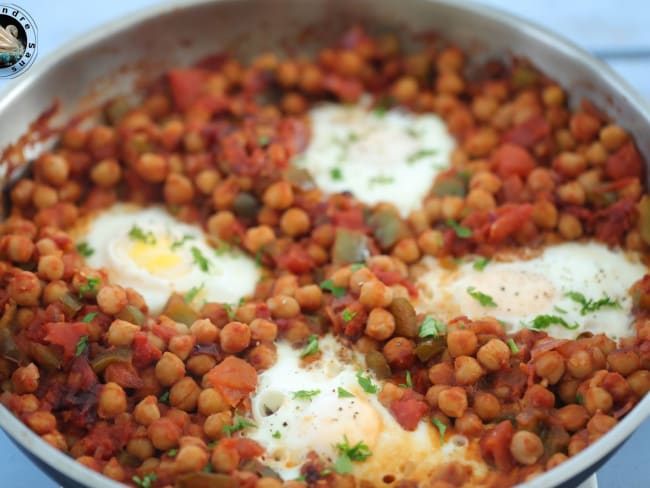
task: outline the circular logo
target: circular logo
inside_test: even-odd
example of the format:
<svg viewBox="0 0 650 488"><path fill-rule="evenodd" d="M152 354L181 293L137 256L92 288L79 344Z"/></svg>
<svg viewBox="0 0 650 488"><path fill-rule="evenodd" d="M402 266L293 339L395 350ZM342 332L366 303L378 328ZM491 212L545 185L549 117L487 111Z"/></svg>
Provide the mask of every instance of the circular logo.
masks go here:
<svg viewBox="0 0 650 488"><path fill-rule="evenodd" d="M0 78L7 78L16 76L27 69L33 62L36 57L37 49L37 27L31 16L18 6L11 4L0 4Z"/></svg>

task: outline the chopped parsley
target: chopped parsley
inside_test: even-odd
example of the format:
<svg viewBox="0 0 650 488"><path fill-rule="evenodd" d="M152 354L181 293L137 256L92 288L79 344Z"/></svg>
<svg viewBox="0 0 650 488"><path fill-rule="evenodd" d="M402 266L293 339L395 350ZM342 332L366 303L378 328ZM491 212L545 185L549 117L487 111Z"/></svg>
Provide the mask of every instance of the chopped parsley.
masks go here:
<svg viewBox="0 0 650 488"><path fill-rule="evenodd" d="M581 405L584 403L584 399L582 394L578 393L576 395L576 402Z"/></svg>
<svg viewBox="0 0 650 488"><path fill-rule="evenodd" d="M567 297L576 302L582 306L580 312L583 316L590 312L594 312L602 308L615 308L620 309L621 307L620 303L611 299L608 297L604 297L598 300L588 299L580 292L572 291L566 293Z"/></svg>
<svg viewBox="0 0 650 488"><path fill-rule="evenodd" d="M203 272L207 273L210 268L210 263L206 257L201 253L200 249L195 246L192 246L191 251L194 261L199 267Z"/></svg>
<svg viewBox="0 0 650 488"><path fill-rule="evenodd" d="M232 247L230 243L224 241L220 241L218 245L215 249L215 253L219 256L229 253L233 251Z"/></svg>
<svg viewBox="0 0 650 488"><path fill-rule="evenodd" d="M235 318L235 313L233 310L233 306L227 303L223 303L222 305L225 310L227 315L230 320L234 320Z"/></svg>
<svg viewBox="0 0 650 488"><path fill-rule="evenodd" d="M175 457L177 455L178 451L178 449L174 448L167 451L167 455L171 457Z"/></svg>
<svg viewBox="0 0 650 488"><path fill-rule="evenodd" d="M355 272L366 267L365 263L355 263L351 265L350 268L352 272Z"/></svg>
<svg viewBox="0 0 650 488"><path fill-rule="evenodd" d="M315 333L309 336L307 345L305 347L301 352L300 356L301 358L315 354L319 351L319 346L318 337Z"/></svg>
<svg viewBox="0 0 650 488"><path fill-rule="evenodd" d="M90 312L83 317L81 321L85 323L90 323L98 314L98 312Z"/></svg>
<svg viewBox="0 0 650 488"><path fill-rule="evenodd" d="M174 250L182 246L189 240L195 239L194 238L194 237L190 235L183 235L183 236L180 240L174 241L171 245L171 249Z"/></svg>
<svg viewBox="0 0 650 488"><path fill-rule="evenodd" d="M343 174L341 169L337 167L330 169L330 175L331 179L335 181L339 181L343 179Z"/></svg>
<svg viewBox="0 0 650 488"><path fill-rule="evenodd" d="M246 428L256 428L257 426L252 422L242 417L236 416L232 425L225 425L222 430L228 436L226 437L231 437L232 433L240 431Z"/></svg>
<svg viewBox="0 0 650 488"><path fill-rule="evenodd" d="M157 480L157 475L153 472L145 475L141 478L137 476L132 476L132 480L138 487L143 488L151 488L152 484Z"/></svg>
<svg viewBox="0 0 650 488"><path fill-rule="evenodd" d="M271 141L271 137L267 136L260 136L257 141L258 145L262 147L263 147L267 146L270 142Z"/></svg>
<svg viewBox="0 0 650 488"><path fill-rule="evenodd" d="M431 422L435 425L439 433L440 441L440 442L441 447L444 443L444 439L447 428L446 424L434 417L432 419L431 417Z"/></svg>
<svg viewBox="0 0 650 488"><path fill-rule="evenodd" d="M194 300L204 287L204 283L200 283L202 284L198 287L194 286L186 293L184 299L185 303L190 303Z"/></svg>
<svg viewBox="0 0 650 488"><path fill-rule="evenodd" d="M81 242L76 245L76 249L79 254L84 257L89 257L94 254L95 251L89 246L87 242L83 241L84 242Z"/></svg>
<svg viewBox="0 0 650 488"><path fill-rule="evenodd" d="M475 262L473 264L473 269L477 270L478 271L483 271L490 261L490 260L491 259L480 256L482 257L477 258Z"/></svg>
<svg viewBox="0 0 650 488"><path fill-rule="evenodd" d="M368 185L371 187L375 185L385 185L393 183L395 180L395 178L391 176L381 175L377 175L372 177L368 180Z"/></svg>
<svg viewBox="0 0 650 488"><path fill-rule="evenodd" d="M76 356L80 356L85 350L87 346L88 340L88 336L82 336L79 340L76 346L75 355Z"/></svg>
<svg viewBox="0 0 650 488"><path fill-rule="evenodd" d="M571 325L563 318L555 315L540 315L534 318L529 327L535 330L540 330L545 329L554 324L560 325L567 329L571 330L575 330L579 327L578 323Z"/></svg>
<svg viewBox="0 0 650 488"><path fill-rule="evenodd" d="M315 390L300 390L292 393L293 397L293 399L310 400L314 397L320 394L321 390L317 389Z"/></svg>
<svg viewBox="0 0 650 488"><path fill-rule="evenodd" d="M170 394L169 391L165 391L158 399L159 402L164 404L168 403Z"/></svg>
<svg viewBox="0 0 650 488"><path fill-rule="evenodd" d="M99 278L88 278L86 283L81 285L80 284L79 290L81 295L86 292L91 293L95 293L101 281Z"/></svg>
<svg viewBox="0 0 650 488"><path fill-rule="evenodd" d="M264 255L262 247L260 247L257 251L255 255L255 264L258 268L262 266L263 262L262 262Z"/></svg>
<svg viewBox="0 0 650 488"><path fill-rule="evenodd" d="M383 118L390 109L390 105L394 102L392 98L387 96L380 99L375 107L373 112L377 118Z"/></svg>
<svg viewBox="0 0 650 488"><path fill-rule="evenodd" d="M564 309L557 306L554 306L553 309L559 313L563 313L566 314L567 312L568 311Z"/></svg>
<svg viewBox="0 0 650 488"><path fill-rule="evenodd" d="M213 472L212 466L209 462L203 469L202 472L210 473Z"/></svg>
<svg viewBox="0 0 650 488"><path fill-rule="evenodd" d="M149 245L153 245L157 242L155 237L152 231L147 231L146 233L143 229L136 225L133 225L130 230L128 234L130 238L134 240L138 240L144 243Z"/></svg>
<svg viewBox="0 0 650 488"><path fill-rule="evenodd" d="M349 398L354 397L354 395L345 389L341 387L339 387L337 388L338 398Z"/></svg>
<svg viewBox="0 0 650 488"><path fill-rule="evenodd" d="M519 351L519 349L517 345L513 339L511 338L510 337L507 341L507 343L512 353L513 354L517 354Z"/></svg>
<svg viewBox="0 0 650 488"><path fill-rule="evenodd" d="M463 227L453 220L450 219L446 221L446 225L453 229L457 236L461 238L470 238L472 235L472 230L466 227Z"/></svg>
<svg viewBox="0 0 650 488"><path fill-rule="evenodd" d="M305 482L306 480L306 476L304 475L299 475L299 476L293 479L293 481Z"/></svg>
<svg viewBox="0 0 650 488"><path fill-rule="evenodd" d="M332 468L340 474L347 474L352 472L353 468L352 461L364 461L373 454L368 447L362 440L353 446L350 446L347 436L344 435L344 442L336 445L339 452L339 455Z"/></svg>
<svg viewBox="0 0 650 488"><path fill-rule="evenodd" d="M280 431L276 430L277 431L273 432L272 437L276 439L280 439L281 438L281 434Z"/></svg>
<svg viewBox="0 0 650 488"><path fill-rule="evenodd" d="M346 288L342 287L335 286L332 279L328 279L320 283L320 288L324 290L328 291L335 297L342 297L346 292Z"/></svg>
<svg viewBox="0 0 650 488"><path fill-rule="evenodd" d="M376 393L379 391L379 387L372 382L371 376L364 376L362 370L359 370L356 375L359 384L366 393Z"/></svg>
<svg viewBox="0 0 650 488"><path fill-rule="evenodd" d="M437 150L433 149L423 149L419 150L408 156L407 161L408 165L414 163L421 159L431 156L435 156L438 152Z"/></svg>
<svg viewBox="0 0 650 488"><path fill-rule="evenodd" d="M434 338L446 334L447 330L445 324L435 318L431 316L426 316L421 324L419 328L418 336L421 338Z"/></svg>
<svg viewBox="0 0 650 488"><path fill-rule="evenodd" d="M410 371L406 371L405 379L405 383L401 384L398 385L403 388L407 388L411 389L413 388L412 377Z"/></svg>
<svg viewBox="0 0 650 488"><path fill-rule="evenodd" d="M491 296L478 291L472 286L469 286L466 291L469 295L480 303L484 307L493 307L491 308L498 307Z"/></svg>
<svg viewBox="0 0 650 488"><path fill-rule="evenodd" d="M351 311L347 308L343 310L342 314L342 318L345 323L347 323L351 321L357 314L357 312Z"/></svg>

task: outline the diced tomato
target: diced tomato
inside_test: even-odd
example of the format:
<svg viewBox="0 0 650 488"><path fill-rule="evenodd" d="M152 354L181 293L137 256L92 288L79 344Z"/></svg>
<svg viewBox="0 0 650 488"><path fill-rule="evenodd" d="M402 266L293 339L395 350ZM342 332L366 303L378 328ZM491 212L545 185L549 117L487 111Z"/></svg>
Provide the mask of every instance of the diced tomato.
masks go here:
<svg viewBox="0 0 650 488"><path fill-rule="evenodd" d="M104 373L104 378L106 382L114 382L123 387L124 388L141 388L144 384L134 367L129 363L115 363L108 365Z"/></svg>
<svg viewBox="0 0 650 488"><path fill-rule="evenodd" d="M507 177L512 175L516 175L524 178L536 167L536 163L534 159L524 147L510 143L505 143L498 148L492 155L492 161L495 166L498 173L503 177Z"/></svg>
<svg viewBox="0 0 650 488"><path fill-rule="evenodd" d="M149 342L147 335L145 332L140 331L135 333L133 343L133 352L132 361L134 366L140 369L146 367L154 361L157 361L162 355L160 350Z"/></svg>
<svg viewBox="0 0 650 488"><path fill-rule="evenodd" d="M500 470L505 471L512 469L514 465L514 461L510 452L510 444L515 431L510 421L506 420L498 424L493 428L484 433L480 441L480 447L483 458L492 463Z"/></svg>
<svg viewBox="0 0 650 488"><path fill-rule="evenodd" d="M153 334L159 337L165 341L165 342L169 342L170 339L179 334L176 330L170 327L163 325L159 324L155 324L152 329Z"/></svg>
<svg viewBox="0 0 650 488"><path fill-rule="evenodd" d="M287 251L280 255L277 259L277 264L279 268L288 270L295 274L305 274L312 270L315 266L314 261L304 248L299 244L292 244Z"/></svg>
<svg viewBox="0 0 650 488"><path fill-rule="evenodd" d="M237 438L236 441L237 441L236 448L241 458L246 459L250 459L259 456L264 453L264 448L254 440L246 438Z"/></svg>
<svg viewBox="0 0 650 488"><path fill-rule="evenodd" d="M44 325L47 334L44 339L49 342L63 347L64 357L67 359L74 357L79 340L88 334L87 329L87 324L82 322L74 322L70 323L62 322L51 322Z"/></svg>
<svg viewBox="0 0 650 488"><path fill-rule="evenodd" d="M378 268L371 268L376 277L385 284L389 286L399 284L405 287L408 291L411 297L418 297L418 290L416 286L407 279L403 277L401 273L397 271L388 271L382 270Z"/></svg>
<svg viewBox="0 0 650 488"><path fill-rule="evenodd" d="M390 405L390 411L401 426L408 431L412 431L416 429L421 418L429 411L429 407L424 401L412 398L394 400Z"/></svg>
<svg viewBox="0 0 650 488"><path fill-rule="evenodd" d="M488 235L488 242L494 244L501 242L508 237L514 234L531 217L533 209L532 205L527 204L515 205L507 207L503 207L503 213L490 225Z"/></svg>
<svg viewBox="0 0 650 488"><path fill-rule="evenodd" d="M355 230L364 228L364 218L363 209L360 207L352 207L343 209L336 208L331 211L332 224L336 227L340 227Z"/></svg>
<svg viewBox="0 0 650 488"><path fill-rule="evenodd" d="M346 78L333 74L329 74L325 76L324 85L327 90L331 92L343 102L355 102L360 98L364 90L363 86L359 80Z"/></svg>
<svg viewBox="0 0 650 488"><path fill-rule="evenodd" d="M84 356L79 356L73 361L70 372L68 376L67 384L73 391L87 391L98 382L97 377L87 360Z"/></svg>
<svg viewBox="0 0 650 488"><path fill-rule="evenodd" d="M620 244L623 240L626 233L635 227L636 223L636 213L637 209L636 204L632 199L623 199L604 209L596 211L591 218L595 227L594 232L597 238L605 242L610 245Z"/></svg>
<svg viewBox="0 0 650 488"><path fill-rule="evenodd" d="M170 70L167 75L175 105L179 110L184 111L188 109L201 95L203 90L203 86L206 79L206 73L204 70L188 68L190 69L178 69Z"/></svg>
<svg viewBox="0 0 650 488"><path fill-rule="evenodd" d="M257 373L254 367L244 360L233 356L229 356L208 372L208 378L213 387L218 390L232 407L236 406L242 399L256 389L257 383Z"/></svg>
<svg viewBox="0 0 650 488"><path fill-rule="evenodd" d="M502 138L502 142L515 144L526 148L530 148L541 141L550 134L551 126L543 116L538 115L530 118L524 122L514 127L505 133Z"/></svg>
<svg viewBox="0 0 650 488"><path fill-rule="evenodd" d="M644 172L644 166L643 161L634 143L630 141L625 144L616 152L608 157L605 166L605 173L608 178L615 180L631 177L642 179Z"/></svg>

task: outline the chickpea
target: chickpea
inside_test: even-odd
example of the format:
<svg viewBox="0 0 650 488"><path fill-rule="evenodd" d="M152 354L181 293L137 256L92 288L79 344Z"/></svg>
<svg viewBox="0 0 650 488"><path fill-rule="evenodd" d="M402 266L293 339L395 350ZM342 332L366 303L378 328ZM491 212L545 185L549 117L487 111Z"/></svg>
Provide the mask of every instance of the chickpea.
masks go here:
<svg viewBox="0 0 650 488"><path fill-rule="evenodd" d="M248 325L240 322L233 321L225 325L221 331L220 336L220 342L223 350L228 353L235 353L240 352L247 348L250 344L251 336L251 330Z"/></svg>
<svg viewBox="0 0 650 488"><path fill-rule="evenodd" d="M478 340L476 335L473 331L466 329L451 330L447 335L447 346L451 357L468 356L474 355L478 346Z"/></svg>
<svg viewBox="0 0 650 488"><path fill-rule="evenodd" d="M182 205L191 203L194 197L194 188L192 182L187 177L177 173L171 173L166 178L163 191L166 202L171 205Z"/></svg>
<svg viewBox="0 0 650 488"><path fill-rule="evenodd" d="M197 188L202 194L207 195L211 195L214 190L219 182L221 181L221 177L218 171L211 169L207 169L201 171L196 177L194 182Z"/></svg>
<svg viewBox="0 0 650 488"><path fill-rule="evenodd" d="M26 366L17 368L13 373L11 379L13 391L17 394L34 393L38 387L40 377L40 373L38 367L34 363L30 363Z"/></svg>
<svg viewBox="0 0 650 488"><path fill-rule="evenodd" d="M258 479L255 485L255 488L283 488L283 482L275 478L269 477L263 477ZM343 488L345 487L340 487Z"/></svg>
<svg viewBox="0 0 650 488"><path fill-rule="evenodd" d="M453 383L454 379L454 369L449 363L445 363L441 362L433 365L429 368L428 375L430 381L435 385L448 385Z"/></svg>
<svg viewBox="0 0 650 488"><path fill-rule="evenodd" d="M468 407L467 395L464 389L459 387L451 387L441 391L438 395L437 402L438 400L438 407L446 416L460 418Z"/></svg>
<svg viewBox="0 0 650 488"><path fill-rule="evenodd" d="M556 384L562 377L565 370L564 359L562 355L555 351L549 351L536 358L535 363L535 371L537 375L546 380L550 384Z"/></svg>
<svg viewBox="0 0 650 488"><path fill-rule="evenodd" d="M120 165L117 160L113 158L105 159L99 162L91 169L90 176L93 182L100 187L105 188L111 188L119 182L122 176L122 170Z"/></svg>
<svg viewBox="0 0 650 488"><path fill-rule="evenodd" d="M612 370L619 373L624 376L628 376L640 368L640 360L638 354L633 351L612 351L607 356L607 362Z"/></svg>
<svg viewBox="0 0 650 488"><path fill-rule="evenodd" d="M201 447L194 445L187 445L180 448L175 459L175 465L177 472L181 473L196 472L200 471L208 464L208 453Z"/></svg>
<svg viewBox="0 0 650 488"><path fill-rule="evenodd" d="M303 210L297 207L293 207L284 212L280 220L280 226L283 232L288 235L294 237L307 233L310 229L310 219L308 214Z"/></svg>
<svg viewBox="0 0 650 488"><path fill-rule="evenodd" d="M479 349L477 354L477 358L481 364L487 369L491 371L496 371L505 367L508 363L510 356L510 351L508 346L502 341L498 339L491 339Z"/></svg>
<svg viewBox="0 0 650 488"><path fill-rule="evenodd" d="M454 426L458 433L463 435L470 436L478 436L482 432L483 428L483 424L481 420L475 413L466 411L462 416L456 419Z"/></svg>
<svg viewBox="0 0 650 488"><path fill-rule="evenodd" d="M414 77L408 76L404 76L396 81L393 86L391 92L393 97L400 103L409 103L414 101L418 93L418 82Z"/></svg>
<svg viewBox="0 0 650 488"><path fill-rule="evenodd" d="M619 149L628 141L629 137L627 133L619 126L615 124L611 124L604 127L600 130L599 138L601 143L608 151L613 152Z"/></svg>
<svg viewBox="0 0 650 488"><path fill-rule="evenodd" d="M199 393L198 404L198 409L199 413L207 417L213 414L228 410L229 406L222 394L218 390L211 388L206 388Z"/></svg>
<svg viewBox="0 0 650 488"><path fill-rule="evenodd" d="M29 262L35 249L35 245L29 237L22 235L12 234L3 238L1 242L9 259L15 263L25 263Z"/></svg>
<svg viewBox="0 0 650 488"><path fill-rule="evenodd" d="M134 339L135 333L139 331L142 327L120 319L116 319L111 324L107 333L107 340L109 344L119 347L120 346L126 347L131 345Z"/></svg>
<svg viewBox="0 0 650 488"><path fill-rule="evenodd" d="M19 179L16 183L12 188L10 193L10 197L13 204L19 207L24 207L28 205L32 202L32 196L35 188L35 184L33 180L27 179Z"/></svg>
<svg viewBox="0 0 650 488"><path fill-rule="evenodd" d="M97 295L97 302L102 312L113 315L117 313L128 304L127 296L125 291L122 287L115 285L106 285L100 289Z"/></svg>
<svg viewBox="0 0 650 488"><path fill-rule="evenodd" d="M569 404L557 410L556 415L562 426L566 430L570 432L576 432L583 428L590 416L584 406L575 404Z"/></svg>
<svg viewBox="0 0 650 488"><path fill-rule="evenodd" d="M579 350L571 354L566 364L567 371L574 377L578 379L582 379L593 373L593 362L591 354L585 350Z"/></svg>
<svg viewBox="0 0 650 488"><path fill-rule="evenodd" d="M9 296L20 306L37 306L38 304L41 293L41 284L37 276L30 272L22 271L16 273L10 280L7 289Z"/></svg>
<svg viewBox="0 0 650 488"><path fill-rule="evenodd" d="M364 283L361 287L359 298L359 302L367 308L375 308L380 307L384 308L389 307L393 299L393 293L392 289L388 287L378 280L373 280Z"/></svg>
<svg viewBox="0 0 650 488"><path fill-rule="evenodd" d="M586 198L586 193L584 189L581 184L576 181L572 181L558 187L557 191L557 195L559 200L567 204L580 206L585 204Z"/></svg>
<svg viewBox="0 0 650 488"><path fill-rule="evenodd" d="M227 410L210 415L205 421L203 427L206 436L211 439L215 439L223 436L224 434L223 430L225 426L232 424L232 413L229 409Z"/></svg>
<svg viewBox="0 0 650 488"><path fill-rule="evenodd" d="M613 405L613 399L608 391L600 387L589 387L584 395L584 405L588 412L592 415L599 411L605 413L609 412Z"/></svg>
<svg viewBox="0 0 650 488"><path fill-rule="evenodd" d="M27 417L26 421L30 428L38 434L41 435L48 434L56 429L57 422L56 418L52 413L43 411L37 411Z"/></svg>
<svg viewBox="0 0 650 488"><path fill-rule="evenodd" d="M442 217L446 220L458 220L463 210L464 206L464 199L460 197L454 196L443 196L442 201L441 209Z"/></svg>
<svg viewBox="0 0 650 488"><path fill-rule="evenodd" d="M216 364L216 359L208 354L196 354L189 358L186 362L186 369L193 375L197 376L201 376L205 374L213 368Z"/></svg>
<svg viewBox="0 0 650 488"><path fill-rule="evenodd" d="M99 395L98 404L98 416L101 418L113 418L126 411L127 403L126 395L121 386L116 383L110 382L104 385Z"/></svg>
<svg viewBox="0 0 650 488"><path fill-rule="evenodd" d="M265 225L254 227L252 227L247 230L244 240L244 245L253 255L263 248L263 246L271 242L275 239L275 234L272 228Z"/></svg>
<svg viewBox="0 0 650 488"><path fill-rule="evenodd" d="M557 226L558 220L558 211L555 205L551 202L547 200L539 200L534 203L533 208L532 219L535 225L541 229L552 230Z"/></svg>
<svg viewBox="0 0 650 488"><path fill-rule="evenodd" d="M49 186L41 184L37 184L34 190L32 197L32 202L35 207L39 210L49 208L55 205L58 201L58 195L57 191L53 188Z"/></svg>
<svg viewBox="0 0 650 488"><path fill-rule="evenodd" d="M161 385L168 387L173 385L185 376L185 366L182 360L174 354L170 352L164 352L161 358L157 363L155 367L155 374L156 378Z"/></svg>
<svg viewBox="0 0 650 488"><path fill-rule="evenodd" d="M40 257L38 263L38 276L48 281L54 281L59 280L62 278L64 271L64 265L63 260L58 256L53 254L51 255L45 255Z"/></svg>
<svg viewBox="0 0 650 488"><path fill-rule="evenodd" d="M587 431L589 432L591 441L595 441L614 427L618 422L613 416L605 415L600 413L596 413L589 421L587 424Z"/></svg>
<svg viewBox="0 0 650 488"><path fill-rule="evenodd" d="M319 286L314 284L310 284L296 289L294 296L298 303L301 310L312 311L316 310L321 306L323 294Z"/></svg>
<svg viewBox="0 0 650 488"><path fill-rule="evenodd" d="M365 333L374 339L382 341L391 337L395 330L396 326L395 319L391 313L384 309L380 308L373 308L368 317L366 325Z"/></svg>
<svg viewBox="0 0 650 488"><path fill-rule="evenodd" d="M186 336L179 335L170 338L168 346L169 351L175 355L182 360L186 360L191 352L196 342L194 336L184 335Z"/></svg>
<svg viewBox="0 0 650 488"><path fill-rule="evenodd" d="M496 201L492 194L480 188L471 189L466 199L466 204L471 208L479 210L491 210L496 208Z"/></svg>
<svg viewBox="0 0 650 488"><path fill-rule="evenodd" d="M219 442L212 451L211 460L211 466L216 472L229 473L235 470L239 466L240 456L235 446L221 442Z"/></svg>
<svg viewBox="0 0 650 488"><path fill-rule="evenodd" d="M266 302L273 317L280 318L291 318L297 316L300 312L300 306L297 300L293 297L280 295L277 295L270 298Z"/></svg>
<svg viewBox="0 0 650 488"><path fill-rule="evenodd" d="M277 210L283 210L288 208L294 203L294 197L292 188L289 182L283 180L272 184L266 190L263 195L263 203L270 208Z"/></svg>
<svg viewBox="0 0 650 488"><path fill-rule="evenodd" d="M277 360L277 351L274 344L266 344L262 343L252 348L248 353L247 357L248 361L256 370L261 371L269 368L274 365Z"/></svg>
<svg viewBox="0 0 650 488"><path fill-rule="evenodd" d="M561 236L568 240L574 240L580 237L583 232L581 223L579 219L573 215L568 213L564 213L560 215L558 223L558 229Z"/></svg>
<svg viewBox="0 0 650 488"><path fill-rule="evenodd" d="M258 318L252 321L249 326L251 333L251 338L253 341L270 342L274 341L277 336L277 325L274 323L265 319Z"/></svg>
<svg viewBox="0 0 650 488"><path fill-rule="evenodd" d="M628 376L627 381L634 394L639 397L643 397L650 389L650 372L646 370L638 370Z"/></svg>
<svg viewBox="0 0 650 488"><path fill-rule="evenodd" d="M181 410L188 412L194 411L196 408L201 389L191 377L187 376L174 383L169 392L169 400L171 405Z"/></svg>
<svg viewBox="0 0 650 488"><path fill-rule="evenodd" d="M286 60L282 61L278 64L276 74L278 81L283 87L288 88L292 87L298 84L300 76L300 71L298 65L292 61Z"/></svg>
<svg viewBox="0 0 650 488"><path fill-rule="evenodd" d="M481 419L485 421L491 421L498 417L501 411L501 406L497 397L491 393L479 391L475 394L473 400L473 406L474 410Z"/></svg>
<svg viewBox="0 0 650 488"><path fill-rule="evenodd" d="M146 181L153 183L160 183L165 180L169 171L169 162L164 156L153 153L143 153L136 162L135 168L140 177Z"/></svg>
<svg viewBox="0 0 650 488"><path fill-rule="evenodd" d="M520 463L526 465L530 465L534 464L540 459L544 452L543 444L539 436L531 432L522 430L515 433L510 444L510 451L514 458Z"/></svg>
<svg viewBox="0 0 650 488"><path fill-rule="evenodd" d="M57 187L62 185L68 179L70 168L67 160L63 156L50 153L46 153L38 159L36 169L37 173L41 175L46 182Z"/></svg>
<svg viewBox="0 0 650 488"><path fill-rule="evenodd" d="M124 481L126 476L124 469L116 458L112 457L104 467L102 473L107 477L112 479L116 481Z"/></svg>
<svg viewBox="0 0 650 488"><path fill-rule="evenodd" d="M192 335L196 338L196 342L200 344L210 344L215 342L219 335L219 331L215 325L208 319L199 319L194 322L190 327L190 331Z"/></svg>
<svg viewBox="0 0 650 488"><path fill-rule="evenodd" d="M156 397L152 395L148 395L136 405L133 413L135 421L144 426L148 426L153 422L161 417L158 405L158 401Z"/></svg>
<svg viewBox="0 0 650 488"><path fill-rule="evenodd" d="M475 358L468 356L459 356L454 360L455 378L458 385L469 385L474 384L483 376L483 370L480 364Z"/></svg>
<svg viewBox="0 0 650 488"><path fill-rule="evenodd" d="M415 346L414 342L408 339L400 337L394 337L385 344L383 348L383 353L390 366L396 368L405 369L411 366L415 359L414 350L415 352Z"/></svg>
<svg viewBox="0 0 650 488"><path fill-rule="evenodd" d="M436 256L441 252L444 246L444 240L441 232L437 230L430 229L425 231L419 236L417 241L418 245L423 252L429 255Z"/></svg>
<svg viewBox="0 0 650 488"><path fill-rule="evenodd" d="M163 451L176 447L182 434L182 430L174 421L169 418L164 417L153 421L148 427L147 434L153 446L157 449Z"/></svg>

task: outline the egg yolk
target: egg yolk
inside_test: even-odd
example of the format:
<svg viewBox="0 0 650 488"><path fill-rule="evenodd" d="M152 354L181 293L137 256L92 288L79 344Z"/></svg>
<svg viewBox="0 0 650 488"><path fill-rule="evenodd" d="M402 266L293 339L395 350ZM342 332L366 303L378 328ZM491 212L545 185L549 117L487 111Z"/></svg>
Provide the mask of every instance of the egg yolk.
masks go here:
<svg viewBox="0 0 650 488"><path fill-rule="evenodd" d="M172 242L168 239L164 237L158 237L153 243L142 241L132 241L128 249L127 254L133 261L139 267L144 269L153 275L164 277L169 276L183 263L183 259L176 253L172 249Z"/></svg>

